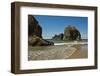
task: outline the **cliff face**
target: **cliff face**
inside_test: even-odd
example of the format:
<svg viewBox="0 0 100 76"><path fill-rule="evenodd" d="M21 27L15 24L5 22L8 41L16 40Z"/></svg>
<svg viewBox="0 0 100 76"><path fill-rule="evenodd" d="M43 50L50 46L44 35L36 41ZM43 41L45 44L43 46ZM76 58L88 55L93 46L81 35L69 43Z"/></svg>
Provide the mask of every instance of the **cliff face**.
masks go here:
<svg viewBox="0 0 100 76"><path fill-rule="evenodd" d="M78 28L77 30L74 26L68 26L64 28L64 34L62 33L58 35L56 35L53 37L52 38L52 39L59 40L80 40L81 39L81 35L79 31L78 32Z"/></svg>
<svg viewBox="0 0 100 76"><path fill-rule="evenodd" d="M31 15L28 15L28 44L32 46L43 46L54 45L54 43L43 39L42 36L42 28L39 24L37 20Z"/></svg>
<svg viewBox="0 0 100 76"><path fill-rule="evenodd" d="M30 36L35 35L42 38L42 29L38 22L32 15L28 15L28 35Z"/></svg>

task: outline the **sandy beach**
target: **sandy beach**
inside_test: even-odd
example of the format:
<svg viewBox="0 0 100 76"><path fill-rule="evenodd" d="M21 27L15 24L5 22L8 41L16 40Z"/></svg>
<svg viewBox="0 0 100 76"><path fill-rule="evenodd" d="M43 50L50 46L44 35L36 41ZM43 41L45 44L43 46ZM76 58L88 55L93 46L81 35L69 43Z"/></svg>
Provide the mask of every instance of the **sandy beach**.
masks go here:
<svg viewBox="0 0 100 76"><path fill-rule="evenodd" d="M83 58L87 58L88 57L88 53L87 48L82 49L81 47L85 45L86 44L70 44L66 45L62 45L48 46L37 46L33 47L29 46L28 51L29 49L28 54L28 60L46 60L61 59L72 59Z"/></svg>

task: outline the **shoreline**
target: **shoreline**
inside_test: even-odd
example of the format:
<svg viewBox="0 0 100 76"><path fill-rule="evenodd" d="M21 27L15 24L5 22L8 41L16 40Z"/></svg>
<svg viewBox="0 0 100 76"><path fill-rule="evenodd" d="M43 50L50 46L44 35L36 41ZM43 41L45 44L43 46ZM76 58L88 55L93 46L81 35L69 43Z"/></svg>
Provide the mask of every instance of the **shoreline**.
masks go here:
<svg viewBox="0 0 100 76"><path fill-rule="evenodd" d="M65 43L54 43L54 45L78 45L83 44L84 45L89 43L87 42L69 42Z"/></svg>
<svg viewBox="0 0 100 76"><path fill-rule="evenodd" d="M28 56L28 60L47 60L62 59L76 59L80 58L78 59L83 58L87 58L88 57L88 53L87 46L84 50L83 48L84 51L81 51L83 50L79 47L82 46L78 43L79 44L67 45L61 45L57 46L59 45L54 46L50 46L44 47L45 46L37 47L39 46L35 47L29 47Z"/></svg>

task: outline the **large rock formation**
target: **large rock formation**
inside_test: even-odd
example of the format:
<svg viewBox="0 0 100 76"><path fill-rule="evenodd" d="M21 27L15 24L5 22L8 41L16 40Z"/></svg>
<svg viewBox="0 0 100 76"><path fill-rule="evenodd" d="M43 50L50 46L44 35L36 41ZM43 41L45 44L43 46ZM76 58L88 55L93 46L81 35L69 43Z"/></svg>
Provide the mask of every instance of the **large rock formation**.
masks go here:
<svg viewBox="0 0 100 76"><path fill-rule="evenodd" d="M32 46L43 46L54 45L54 43L46 40L42 38L42 29L38 22L32 15L28 15L28 44Z"/></svg>
<svg viewBox="0 0 100 76"><path fill-rule="evenodd" d="M63 33L60 33L62 34L56 35L53 37L52 38L52 39L57 40L63 40Z"/></svg>
<svg viewBox="0 0 100 76"><path fill-rule="evenodd" d="M52 39L57 40L69 40L67 41L76 40L80 40L81 39L81 35L79 31L73 26L67 26L66 28L65 26L64 33L65 34L62 33L58 35L56 35L53 37L52 38Z"/></svg>
<svg viewBox="0 0 100 76"><path fill-rule="evenodd" d="M54 45L54 43L41 38L39 36L33 35L34 36L30 36L29 39L29 45L36 46L43 46Z"/></svg>
<svg viewBox="0 0 100 76"><path fill-rule="evenodd" d="M28 35L30 36L35 35L42 38L42 29L38 22L32 15L28 15Z"/></svg>
<svg viewBox="0 0 100 76"><path fill-rule="evenodd" d="M81 35L79 31L73 26L67 26L69 27L65 27L64 31L64 35L63 40L80 40L81 39Z"/></svg>

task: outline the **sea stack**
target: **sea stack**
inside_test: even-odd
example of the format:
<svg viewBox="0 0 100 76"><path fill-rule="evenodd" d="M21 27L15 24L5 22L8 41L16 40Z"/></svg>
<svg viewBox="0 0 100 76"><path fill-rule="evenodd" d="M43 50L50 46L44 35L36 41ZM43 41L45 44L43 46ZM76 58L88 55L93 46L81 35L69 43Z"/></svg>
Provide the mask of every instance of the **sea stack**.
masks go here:
<svg viewBox="0 0 100 76"><path fill-rule="evenodd" d="M81 39L81 35L78 29L75 28L77 27L70 25L68 27L67 25L64 29L64 33L59 33L61 34L55 35L53 36L52 39L57 40L64 40L69 41L76 40L80 40Z"/></svg>
<svg viewBox="0 0 100 76"><path fill-rule="evenodd" d="M64 31L64 35L63 40L80 40L81 39L81 35L79 31L78 32L78 28L77 30L74 26L68 25L70 26L65 27Z"/></svg>

